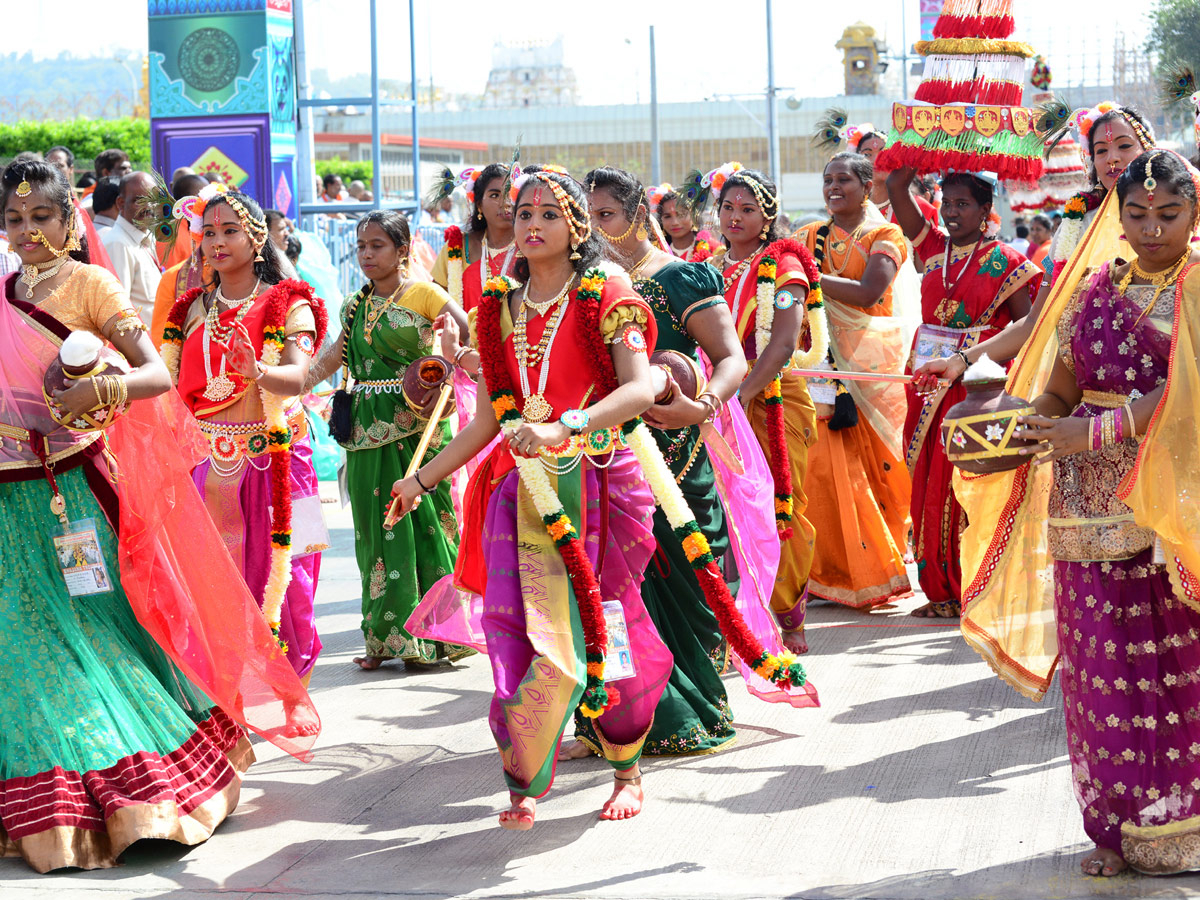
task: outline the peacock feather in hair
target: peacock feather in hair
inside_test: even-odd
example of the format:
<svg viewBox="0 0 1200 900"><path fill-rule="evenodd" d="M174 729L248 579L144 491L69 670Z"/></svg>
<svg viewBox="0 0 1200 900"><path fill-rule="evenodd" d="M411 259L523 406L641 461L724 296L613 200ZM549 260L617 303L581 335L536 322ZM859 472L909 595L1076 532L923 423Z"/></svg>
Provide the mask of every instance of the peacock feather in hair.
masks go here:
<svg viewBox="0 0 1200 900"><path fill-rule="evenodd" d="M1196 78L1192 68L1187 65L1177 63L1165 66L1160 83L1160 89L1165 103L1175 103L1189 100L1197 91Z"/></svg>
<svg viewBox="0 0 1200 900"><path fill-rule="evenodd" d="M817 149L833 153L837 150L843 140L843 132L848 122L848 116L846 112L837 108L828 108L820 119L816 122L812 142Z"/></svg>
<svg viewBox="0 0 1200 900"><path fill-rule="evenodd" d="M457 184L456 176L449 168L443 167L436 175L432 186L426 196L426 208L434 208L444 199L452 194Z"/></svg>
<svg viewBox="0 0 1200 900"><path fill-rule="evenodd" d="M521 142L523 135L518 135L512 154L511 158L507 166L506 174L501 186L501 197L508 197L512 184L520 175L520 168L519 163L521 155L520 148Z"/></svg>
<svg viewBox="0 0 1200 900"><path fill-rule="evenodd" d="M703 184L703 174L698 170L692 169L677 190L680 199L677 203L681 202L688 210L693 220L697 220L701 214L709 197L709 188Z"/></svg>
<svg viewBox="0 0 1200 900"><path fill-rule="evenodd" d="M153 172L155 184L147 193L140 195L137 199L144 210L144 220L157 241L173 246L179 234L179 222L174 214L175 201L166 182L157 172Z"/></svg>
<svg viewBox="0 0 1200 900"><path fill-rule="evenodd" d="M1064 99L1054 96L1049 100L1045 101L1037 106L1034 126L1037 133L1047 146L1047 153L1066 135L1073 117L1073 109Z"/></svg>

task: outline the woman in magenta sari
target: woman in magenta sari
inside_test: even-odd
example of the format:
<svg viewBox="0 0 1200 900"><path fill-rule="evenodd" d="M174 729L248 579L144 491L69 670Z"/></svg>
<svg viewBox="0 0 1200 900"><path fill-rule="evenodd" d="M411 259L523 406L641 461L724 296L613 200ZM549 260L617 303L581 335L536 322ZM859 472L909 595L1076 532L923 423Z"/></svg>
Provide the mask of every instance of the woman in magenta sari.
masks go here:
<svg viewBox="0 0 1200 900"><path fill-rule="evenodd" d="M1046 387L1018 435L1040 440L1038 463L1053 462L1053 487L1049 501L1049 549L1053 560L1055 608L1070 761L1086 831L1097 847L1081 861L1084 874L1110 876L1129 866L1152 875L1200 869L1200 678L1200 564L1200 517L1195 500L1200 483L1197 413L1200 402L1195 340L1200 337L1200 257L1190 244L1197 225L1199 174L1173 152L1152 150L1134 160L1116 183L1122 229L1135 258L1130 262L1116 259L1082 275L1057 321L1058 356Z"/></svg>
<svg viewBox="0 0 1200 900"><path fill-rule="evenodd" d="M654 403L647 354L656 337L655 315L623 275L608 276L598 267L603 244L591 228L587 200L581 186L561 170L540 169L516 180L515 238L524 258L518 269L524 288L505 278L492 279L472 320L472 346L479 349L484 383L475 417L439 455L393 487L404 513L426 492L468 461L504 428L501 440L471 478L456 574L458 587L483 595L482 622L496 685L489 720L502 760L512 806L499 816L502 827L526 831L534 824L535 800L549 791L562 732L580 703L593 715L603 754L614 770L615 785L600 817L620 820L638 814L643 804L639 760L656 704L672 669L672 659L647 614L638 589L655 547L652 531L653 497L620 428ZM622 618L633 672L620 672L620 652L607 662L594 639L602 629L619 636Z"/></svg>

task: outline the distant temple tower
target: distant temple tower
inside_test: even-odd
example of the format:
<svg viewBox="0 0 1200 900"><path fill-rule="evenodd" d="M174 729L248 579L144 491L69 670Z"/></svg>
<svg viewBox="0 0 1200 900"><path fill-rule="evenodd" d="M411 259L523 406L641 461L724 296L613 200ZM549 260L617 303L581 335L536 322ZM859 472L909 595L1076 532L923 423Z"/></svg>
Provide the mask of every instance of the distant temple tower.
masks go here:
<svg viewBox="0 0 1200 900"><path fill-rule="evenodd" d="M560 36L552 42L524 42L517 44L496 43L493 48L493 61L482 103L486 108L542 107L571 106L577 103L577 91L574 71L563 64L564 56L562 40Z"/></svg>
<svg viewBox="0 0 1200 900"><path fill-rule="evenodd" d="M887 44L876 37L875 29L860 20L845 29L841 38L835 46L844 52L845 95L871 95L879 93L879 76L887 69L887 62L883 58L887 51Z"/></svg>

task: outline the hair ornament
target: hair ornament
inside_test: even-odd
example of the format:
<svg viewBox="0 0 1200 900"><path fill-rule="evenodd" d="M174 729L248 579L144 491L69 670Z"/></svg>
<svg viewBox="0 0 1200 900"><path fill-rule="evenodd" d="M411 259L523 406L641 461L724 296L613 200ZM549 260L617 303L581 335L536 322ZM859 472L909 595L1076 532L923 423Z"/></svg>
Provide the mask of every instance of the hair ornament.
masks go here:
<svg viewBox="0 0 1200 900"><path fill-rule="evenodd" d="M744 166L740 162L730 161L704 175L701 184L709 189L712 199L718 200L722 189L729 177L743 170Z"/></svg>
<svg viewBox="0 0 1200 900"><path fill-rule="evenodd" d="M663 198L669 194L675 192L674 187L669 183L664 183L646 188L646 195L651 213L656 213L661 205Z"/></svg>
<svg viewBox="0 0 1200 900"><path fill-rule="evenodd" d="M1147 201L1149 209L1153 209L1155 191L1157 187L1157 182L1152 173L1152 167L1154 159L1160 154L1157 152L1148 154L1145 165L1143 187L1147 193Z"/></svg>
<svg viewBox="0 0 1200 900"><path fill-rule="evenodd" d="M23 199L28 197L32 192L32 188L30 184L27 180L22 180L16 188L16 194L18 197Z"/></svg>

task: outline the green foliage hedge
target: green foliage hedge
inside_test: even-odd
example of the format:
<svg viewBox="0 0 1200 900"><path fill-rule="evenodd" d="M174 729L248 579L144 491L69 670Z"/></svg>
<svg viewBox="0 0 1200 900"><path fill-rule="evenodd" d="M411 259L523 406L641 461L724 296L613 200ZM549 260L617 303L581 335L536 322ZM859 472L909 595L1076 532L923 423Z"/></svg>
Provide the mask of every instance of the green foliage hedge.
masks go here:
<svg viewBox="0 0 1200 900"><path fill-rule="evenodd" d="M335 174L341 176L346 185L355 180L362 180L370 189L373 173L373 166L371 161L345 161L336 157L328 160L316 160L315 165L317 175L322 178L327 174Z"/></svg>
<svg viewBox="0 0 1200 900"><path fill-rule="evenodd" d="M105 149L118 148L129 154L134 169L149 171L150 167L150 125L146 119L80 119L70 121L20 122L13 124L0 124L0 158L9 159L24 151L44 153L52 146L61 145L68 147L76 155L76 168L78 172L90 170L95 157Z"/></svg>

